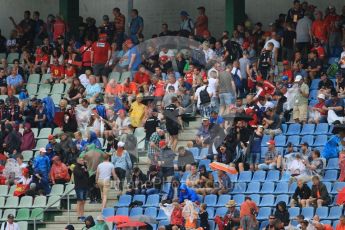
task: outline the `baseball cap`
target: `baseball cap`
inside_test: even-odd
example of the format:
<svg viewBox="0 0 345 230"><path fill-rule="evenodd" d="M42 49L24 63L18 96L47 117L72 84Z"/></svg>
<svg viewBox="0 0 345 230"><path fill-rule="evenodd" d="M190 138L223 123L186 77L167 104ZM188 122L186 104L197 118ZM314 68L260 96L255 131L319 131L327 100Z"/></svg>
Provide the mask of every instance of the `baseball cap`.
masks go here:
<svg viewBox="0 0 345 230"><path fill-rule="evenodd" d="M160 60L163 61L167 61L168 60L168 56L164 55L160 57Z"/></svg>
<svg viewBox="0 0 345 230"><path fill-rule="evenodd" d="M203 6L201 6L196 9L200 10L205 10L205 7Z"/></svg>
<svg viewBox="0 0 345 230"><path fill-rule="evenodd" d="M181 16L187 16L188 18L189 14L185 11L183 9L180 13Z"/></svg>
<svg viewBox="0 0 345 230"><path fill-rule="evenodd" d="M48 134L48 140L53 140L54 138L54 136L50 134L49 136Z"/></svg>
<svg viewBox="0 0 345 230"><path fill-rule="evenodd" d="M72 225L67 225L65 228L65 230L75 230L74 226Z"/></svg>
<svg viewBox="0 0 345 230"><path fill-rule="evenodd" d="M10 214L6 217L9 219L14 219L14 215L12 214Z"/></svg>
<svg viewBox="0 0 345 230"><path fill-rule="evenodd" d="M152 111L153 112L159 112L157 108L153 108Z"/></svg>
<svg viewBox="0 0 345 230"><path fill-rule="evenodd" d="M283 60L282 64L285 65L289 65L289 61L287 60Z"/></svg>
<svg viewBox="0 0 345 230"><path fill-rule="evenodd" d="M302 76L301 75L297 75L294 82L300 82L302 80Z"/></svg>
<svg viewBox="0 0 345 230"><path fill-rule="evenodd" d="M118 115L122 114L126 114L126 111L124 109L120 109L117 113Z"/></svg>
<svg viewBox="0 0 345 230"><path fill-rule="evenodd" d="M117 146L120 147L124 147L125 145L125 143L121 141L119 142L118 142Z"/></svg>
<svg viewBox="0 0 345 230"><path fill-rule="evenodd" d="M161 148L165 146L166 146L166 141L165 140L161 140L160 142L159 140L159 147Z"/></svg>
<svg viewBox="0 0 345 230"><path fill-rule="evenodd" d="M275 141L274 140L270 140L265 144L270 145L275 145Z"/></svg>
<svg viewBox="0 0 345 230"><path fill-rule="evenodd" d="M203 116L202 121L208 121L210 119L208 117L204 117Z"/></svg>
<svg viewBox="0 0 345 230"><path fill-rule="evenodd" d="M42 152L46 153L46 149L43 147L38 150L41 152Z"/></svg>
<svg viewBox="0 0 345 230"><path fill-rule="evenodd" d="M325 100L325 95L324 94L320 94L316 97L324 100Z"/></svg>
<svg viewBox="0 0 345 230"><path fill-rule="evenodd" d="M104 15L103 18L103 20L109 20L109 16L108 15Z"/></svg>

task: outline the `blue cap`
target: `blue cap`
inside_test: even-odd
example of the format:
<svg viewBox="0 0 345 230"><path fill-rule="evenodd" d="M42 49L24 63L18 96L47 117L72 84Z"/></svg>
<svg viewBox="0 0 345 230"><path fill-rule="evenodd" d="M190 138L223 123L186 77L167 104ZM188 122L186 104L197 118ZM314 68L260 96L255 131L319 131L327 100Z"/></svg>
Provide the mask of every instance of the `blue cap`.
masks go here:
<svg viewBox="0 0 345 230"><path fill-rule="evenodd" d="M282 80L285 81L289 80L288 79L288 76L282 76Z"/></svg>
<svg viewBox="0 0 345 230"><path fill-rule="evenodd" d="M188 17L189 15L186 11L182 10L180 13L181 16L185 16Z"/></svg>

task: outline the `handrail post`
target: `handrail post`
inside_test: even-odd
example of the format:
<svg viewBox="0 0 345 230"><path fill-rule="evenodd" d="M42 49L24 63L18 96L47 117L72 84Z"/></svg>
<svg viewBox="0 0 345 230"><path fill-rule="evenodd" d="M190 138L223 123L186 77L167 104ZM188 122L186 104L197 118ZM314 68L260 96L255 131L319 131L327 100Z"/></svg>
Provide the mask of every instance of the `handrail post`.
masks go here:
<svg viewBox="0 0 345 230"><path fill-rule="evenodd" d="M67 197L67 201L68 215L68 224L70 224L70 194L68 194Z"/></svg>
<svg viewBox="0 0 345 230"><path fill-rule="evenodd" d="M34 221L33 219L34 225L34 230L36 230L36 217L34 215Z"/></svg>

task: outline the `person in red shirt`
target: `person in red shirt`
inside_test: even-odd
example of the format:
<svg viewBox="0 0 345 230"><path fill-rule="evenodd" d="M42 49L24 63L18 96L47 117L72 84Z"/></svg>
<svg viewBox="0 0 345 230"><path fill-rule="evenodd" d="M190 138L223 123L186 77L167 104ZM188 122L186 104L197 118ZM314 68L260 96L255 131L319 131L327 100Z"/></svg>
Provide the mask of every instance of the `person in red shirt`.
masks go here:
<svg viewBox="0 0 345 230"><path fill-rule="evenodd" d="M183 226L184 222L184 219L182 215L182 210L179 203L177 202L173 202L173 207L174 207L171 214L170 223L171 226L178 226L179 228Z"/></svg>
<svg viewBox="0 0 345 230"><path fill-rule="evenodd" d="M65 74L65 78L61 81L66 84L68 83L72 83L74 77L76 77L76 71L74 67L74 66L69 63L66 64Z"/></svg>
<svg viewBox="0 0 345 230"><path fill-rule="evenodd" d="M327 29L326 31L327 24L326 26L324 19L323 21L323 16L321 11L317 11L316 13L315 11L315 17L316 17L312 24L311 33L312 31L312 36L320 40L322 44L325 44L327 41Z"/></svg>
<svg viewBox="0 0 345 230"><path fill-rule="evenodd" d="M321 45L319 40L317 39L315 39L313 45L314 45L312 49L310 50L313 51L315 50L317 52L319 59L323 61L325 58L325 51L323 47Z"/></svg>
<svg viewBox="0 0 345 230"><path fill-rule="evenodd" d="M333 48L340 45L341 39L341 31L338 25L341 19L341 17L340 16L336 14L336 11L334 6L329 6L328 9L328 13L325 18L325 23L328 36L328 41L329 51L333 52Z"/></svg>
<svg viewBox="0 0 345 230"><path fill-rule="evenodd" d="M137 88L142 88L146 94L148 90L148 86L150 85L150 76L144 65L139 65L139 70L135 73L133 83L134 81L137 85Z"/></svg>
<svg viewBox="0 0 345 230"><path fill-rule="evenodd" d="M309 123L315 123L317 124L321 122L326 122L327 120L327 111L322 108L325 106L325 95L323 94L319 94L318 97L318 103L313 106L314 107L309 108L310 112L309 113Z"/></svg>
<svg viewBox="0 0 345 230"><path fill-rule="evenodd" d="M70 176L68 172L68 168L61 160L59 156L54 156L52 159L53 164L52 165L50 172L50 178L53 184L64 184L70 181ZM66 134L62 134L65 136L66 136Z"/></svg>
<svg viewBox="0 0 345 230"><path fill-rule="evenodd" d="M52 30L53 28L53 40L56 41L58 37L62 35L63 36L65 35L66 29L66 25L62 18L60 16L56 16L55 22L54 22L53 26Z"/></svg>
<svg viewBox="0 0 345 230"><path fill-rule="evenodd" d="M35 65L34 70L35 68L36 72L39 72L39 69L41 73L44 74L47 72L49 60L48 49L47 47L42 47L41 49L36 51L37 53L36 59L35 61Z"/></svg>
<svg viewBox="0 0 345 230"><path fill-rule="evenodd" d="M293 76L293 72L292 72L290 64L288 60L284 60L283 63L283 67L282 76L288 76L288 82L291 83L292 83L294 79Z"/></svg>
<svg viewBox="0 0 345 230"><path fill-rule="evenodd" d="M91 66L91 59L92 45L92 41L88 39L87 39L84 45L80 47L79 51L82 57L82 72L85 72L86 68L90 68Z"/></svg>
<svg viewBox="0 0 345 230"><path fill-rule="evenodd" d="M100 34L99 36L99 40L95 42L92 44L91 57L91 65L93 68L93 72L96 77L98 83L100 80L100 76L102 76L103 83L107 85L107 79L108 75L111 70L109 72L109 63L111 56L111 48L110 44L106 42L107 36L106 34Z"/></svg>
<svg viewBox="0 0 345 230"><path fill-rule="evenodd" d="M164 81L160 80L157 76L153 76L151 79L150 93L150 96L161 97L163 97L165 93L164 86Z"/></svg>
<svg viewBox="0 0 345 230"><path fill-rule="evenodd" d="M208 18L205 14L205 7L201 6L197 8L199 13L199 15L196 20L195 27L195 35L201 37L203 35L204 31L207 31L208 29Z"/></svg>
<svg viewBox="0 0 345 230"><path fill-rule="evenodd" d="M58 83L63 82L65 73L65 70L63 65L60 65L58 60L54 60L53 63L53 65L51 67L51 76L50 83Z"/></svg>
<svg viewBox="0 0 345 230"><path fill-rule="evenodd" d="M257 87L260 89L257 91L257 95L255 97L256 100L259 96L265 96L263 97L269 96L273 96L274 93L276 89L274 85L270 82L267 80L263 80L262 76L258 76L257 79Z"/></svg>

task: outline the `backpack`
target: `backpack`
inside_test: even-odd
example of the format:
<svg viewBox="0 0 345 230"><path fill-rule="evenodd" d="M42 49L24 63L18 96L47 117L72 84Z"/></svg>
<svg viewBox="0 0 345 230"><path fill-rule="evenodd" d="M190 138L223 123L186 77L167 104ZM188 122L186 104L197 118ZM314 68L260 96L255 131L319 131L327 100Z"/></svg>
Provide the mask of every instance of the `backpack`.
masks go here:
<svg viewBox="0 0 345 230"><path fill-rule="evenodd" d="M207 91L207 85L204 90L201 90L199 95L200 99L200 104L202 105L208 103L210 103L211 99L208 92Z"/></svg>
<svg viewBox="0 0 345 230"><path fill-rule="evenodd" d="M192 49L191 55L192 63L198 66L205 66L207 64L206 61L205 55L203 51L199 49L194 49L193 51Z"/></svg>

